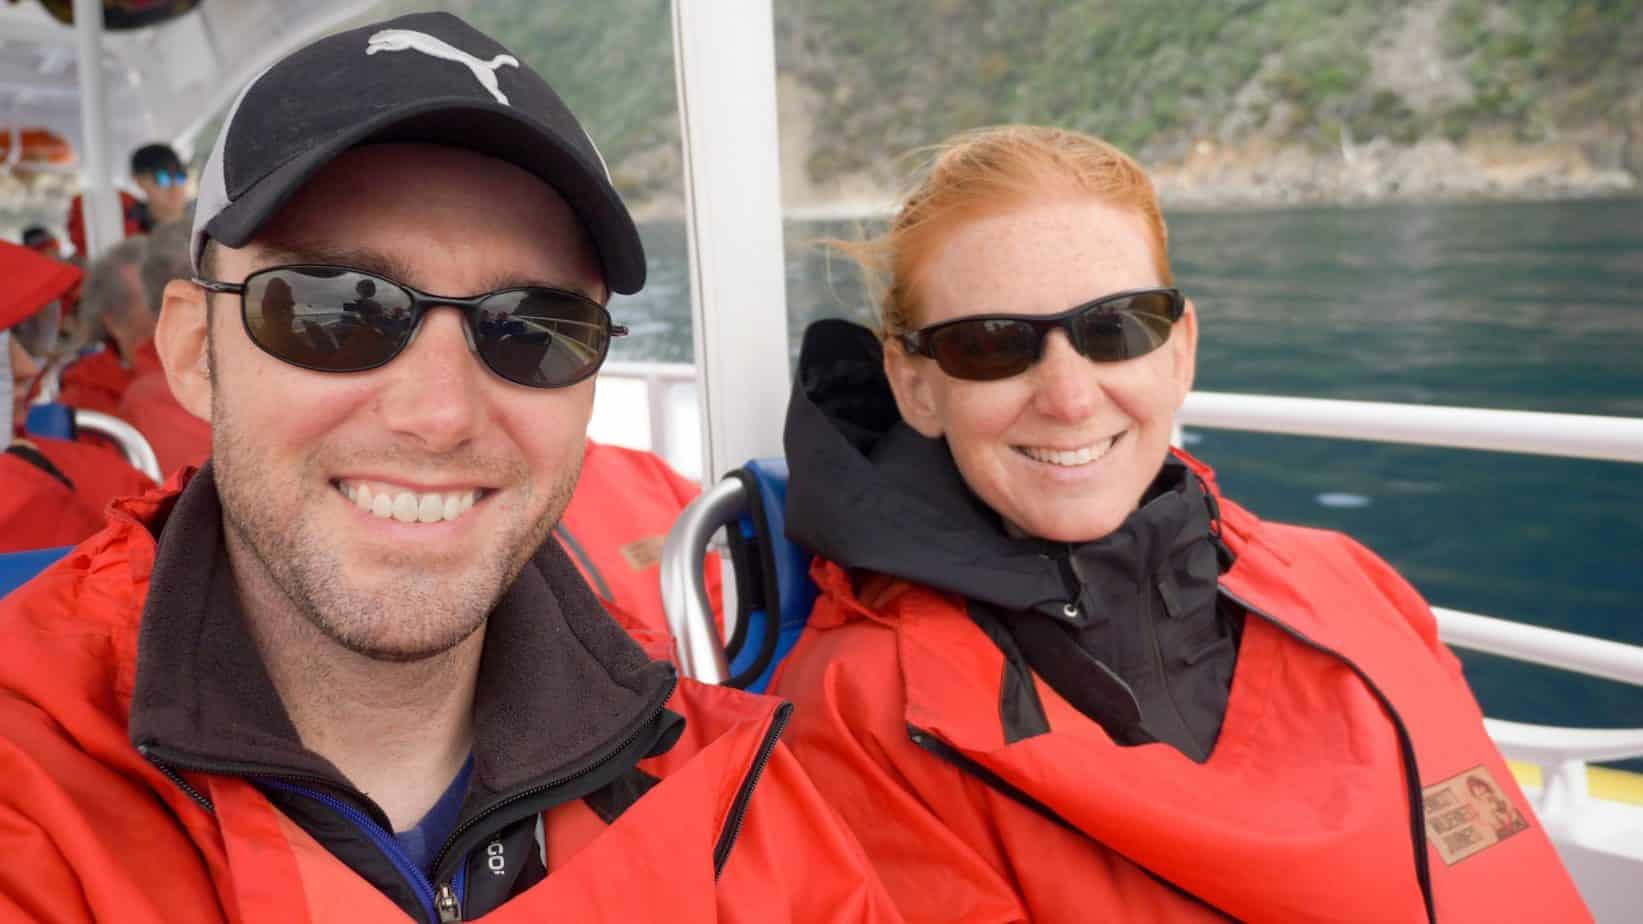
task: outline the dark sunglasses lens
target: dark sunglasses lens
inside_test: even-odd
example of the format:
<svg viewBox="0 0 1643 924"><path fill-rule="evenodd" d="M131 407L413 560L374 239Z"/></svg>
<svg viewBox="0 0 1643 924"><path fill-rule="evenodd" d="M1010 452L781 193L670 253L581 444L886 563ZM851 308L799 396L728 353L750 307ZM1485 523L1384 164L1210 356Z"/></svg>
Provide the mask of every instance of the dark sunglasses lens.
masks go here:
<svg viewBox="0 0 1643 924"><path fill-rule="evenodd" d="M498 293L480 304L475 326L477 349L486 363L506 380L533 387L563 387L580 381L595 373L606 357L610 336L609 316L604 309L590 301L550 289L532 289Z"/></svg>
<svg viewBox="0 0 1643 924"><path fill-rule="evenodd" d="M296 365L321 371L342 372L362 371L382 365L398 353L409 340L415 323L409 294L393 284L373 276L347 270L315 267L278 269L254 275L248 280L244 303L245 324L253 341L267 353Z"/></svg>
<svg viewBox="0 0 1643 924"><path fill-rule="evenodd" d="M1164 344L1169 338L1176 312L1176 297L1166 292L1146 292L1104 303L1071 319L1073 340L1083 354L1093 360L1103 362L1117 362L1146 355Z"/></svg>
<svg viewBox="0 0 1643 924"><path fill-rule="evenodd" d="M1009 377L1021 373L1037 360L1040 338L1032 325L1020 321L996 319L976 319L957 322L936 330L930 337L931 352L942 370L955 378L984 381Z"/></svg>

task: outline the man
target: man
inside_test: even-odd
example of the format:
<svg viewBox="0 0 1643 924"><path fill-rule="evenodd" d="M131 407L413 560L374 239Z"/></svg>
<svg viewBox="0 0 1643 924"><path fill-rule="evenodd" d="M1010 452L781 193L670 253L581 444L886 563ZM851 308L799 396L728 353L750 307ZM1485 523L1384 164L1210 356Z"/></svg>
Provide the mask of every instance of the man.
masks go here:
<svg viewBox="0 0 1643 924"><path fill-rule="evenodd" d="M181 406L171 392L164 370L157 364L136 370L133 379L120 398L116 414L137 428L145 437L156 454L161 471L168 474L182 467L203 465L210 452L210 425ZM157 226L148 236L140 273L144 301L150 305L162 305L164 288L174 279L188 278L191 274L189 240L192 232L191 221L178 220ZM140 357L152 349L151 345L138 353Z"/></svg>
<svg viewBox="0 0 1643 924"><path fill-rule="evenodd" d="M175 150L166 144L155 143L138 148L131 156L129 173L143 195L146 231L158 225L183 218L191 198L188 170Z"/></svg>
<svg viewBox="0 0 1643 924"><path fill-rule="evenodd" d="M89 263L80 294L78 321L81 327L81 342L97 345L98 349L69 363L62 371L57 400L72 407L116 415L125 391L140 374L161 371L153 340L157 312L145 298L140 273L147 245L145 237L132 237L118 243Z"/></svg>
<svg viewBox="0 0 1643 924"><path fill-rule="evenodd" d="M548 85L496 43L449 14L416 14L323 38L264 71L237 100L204 172L195 228L196 280L170 283L156 340L178 401L213 424L213 461L176 491L118 505L109 529L0 605L0 855L0 906L27 920L426 920L895 920L860 851L778 741L787 710L776 701L679 680L668 664L648 660L604 613L549 534L574 486L598 368L615 328L600 303L642 286L645 262L636 231L591 142ZM361 279L372 279L385 324L371 326L341 310ZM276 280L293 295L291 316L264 317L262 301ZM521 324L525 336L480 331L482 312Z"/></svg>
<svg viewBox="0 0 1643 924"><path fill-rule="evenodd" d="M123 191L119 193L123 223L123 234L128 237L145 234L161 223L181 219L190 201L190 189L188 171L178 154L168 145L155 143L142 146L132 153L129 164L129 174L145 198L139 199ZM83 198L77 195L71 202L67 224L70 238L80 256L88 256L84 221Z"/></svg>
<svg viewBox="0 0 1643 924"><path fill-rule="evenodd" d="M43 313L81 280L79 269L10 244L0 243L0 372L0 433L7 442L0 458L0 553L70 544L84 539L102 527L102 510L112 498L145 490L151 483L110 450L97 446L24 435L20 432L32 386L41 369L32 351L44 351L55 338L54 325L40 323Z"/></svg>

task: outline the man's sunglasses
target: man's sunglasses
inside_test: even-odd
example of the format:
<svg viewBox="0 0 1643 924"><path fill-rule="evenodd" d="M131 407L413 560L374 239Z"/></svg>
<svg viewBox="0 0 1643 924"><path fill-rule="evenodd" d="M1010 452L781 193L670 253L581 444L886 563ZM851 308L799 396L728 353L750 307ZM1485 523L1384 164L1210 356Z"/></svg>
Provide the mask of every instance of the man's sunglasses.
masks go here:
<svg viewBox="0 0 1643 924"><path fill-rule="evenodd" d="M539 285L508 289L466 298L431 295L375 274L340 266L292 265L258 270L240 284L193 278L194 282L211 292L241 295L243 324L251 340L265 352L289 364L316 371L345 373L367 371L388 363L407 347L428 311L439 306L460 309L470 343L488 368L508 381L540 389L570 386L594 374L606 358L611 338L628 334L627 327L613 324L606 308L580 294Z"/></svg>
<svg viewBox="0 0 1643 924"><path fill-rule="evenodd" d="M1060 329L1079 353L1094 362L1117 362L1143 356L1164 344L1184 310L1185 298L1174 288L1154 288L1115 293L1052 315L975 315L931 325L898 337L908 353L933 358L943 372L955 378L980 381L1008 378L1026 371L1042 357L1046 335Z"/></svg>
<svg viewBox="0 0 1643 924"><path fill-rule="evenodd" d="M164 188L184 185L187 181L187 172L175 172L162 169L153 171L150 175L157 186Z"/></svg>

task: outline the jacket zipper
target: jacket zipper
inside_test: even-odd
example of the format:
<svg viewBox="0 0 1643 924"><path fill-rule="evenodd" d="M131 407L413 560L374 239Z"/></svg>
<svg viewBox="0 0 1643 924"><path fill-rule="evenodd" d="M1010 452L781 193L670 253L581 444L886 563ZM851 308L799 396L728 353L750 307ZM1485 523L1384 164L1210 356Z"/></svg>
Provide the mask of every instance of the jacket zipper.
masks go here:
<svg viewBox="0 0 1643 924"><path fill-rule="evenodd" d="M365 833L389 858L401 875L400 860L414 868L395 842L390 846L380 841L379 836L386 837L381 824L369 816L331 796L295 784L334 786L333 781L302 774L281 775L267 773L261 769L231 762L219 762L196 758L175 759L178 755L161 756L158 748L144 744L138 746L139 752L188 795L208 810L214 812L212 802L184 781L173 767L181 765L197 771L277 784L276 788L311 797L325 804L332 803L363 820ZM431 869L438 873L448 860L456 843L469 831L504 808L535 797L593 773L629 747L662 713L677 687L678 679L675 673L646 716L615 746L607 750L598 760L546 783L515 794L493 804L484 812L459 825L446 840L437 855ZM407 877L432 922L460 921L461 888L453 888L444 907L437 907L440 895L434 891L431 880L415 869L415 875Z"/></svg>
<svg viewBox="0 0 1643 924"><path fill-rule="evenodd" d="M722 872L740 832L748 805L776 744L786 725L793 709L792 703L783 702L778 708L757 753L754 761L735 798L723 832L714 852L714 868L716 881Z"/></svg>
<svg viewBox="0 0 1643 924"><path fill-rule="evenodd" d="M647 713L645 719L637 724L617 745L609 749L595 761L575 771L563 775L548 782L517 793L493 804L485 812L458 825L436 855L432 868L437 872L444 866L454 847L465 834L506 807L537 797L595 772L630 747L663 711L677 686L678 680L676 674L671 677L666 689Z"/></svg>
<svg viewBox="0 0 1643 924"><path fill-rule="evenodd" d="M1094 840L1051 808L967 757L955 747L938 736L917 726L907 725L907 732L915 745L1053 823L1085 839ZM1240 919L1164 877L1137 861L1125 856L1126 860L1154 880L1182 897L1195 902L1234 922Z"/></svg>
<svg viewBox="0 0 1643 924"><path fill-rule="evenodd" d="M1356 663L1342 654L1317 642L1219 585L1220 593L1304 645L1343 663L1364 683L1391 718L1399 739L1400 757L1406 777L1406 796L1409 807L1411 839L1418 883L1422 894L1428 922L1436 924L1435 905L1432 893L1419 772L1412 740L1405 725L1389 699Z"/></svg>
<svg viewBox="0 0 1643 924"><path fill-rule="evenodd" d="M195 789L188 783L170 766L152 755L146 745L142 745L138 747L138 752L184 793L210 813L215 814L215 807L209 798Z"/></svg>
<svg viewBox="0 0 1643 924"><path fill-rule="evenodd" d="M428 920L440 924L460 920L460 903L449 883L436 890L431 881L404 852L393 837L365 813L330 795L269 778L261 778L254 781L270 788L312 800L331 809L365 835L416 893Z"/></svg>
<svg viewBox="0 0 1643 924"><path fill-rule="evenodd" d="M440 924L455 924L462 921L462 905L465 887L467 865L465 862L458 865L453 881L441 885L435 897L435 907L438 912Z"/></svg>

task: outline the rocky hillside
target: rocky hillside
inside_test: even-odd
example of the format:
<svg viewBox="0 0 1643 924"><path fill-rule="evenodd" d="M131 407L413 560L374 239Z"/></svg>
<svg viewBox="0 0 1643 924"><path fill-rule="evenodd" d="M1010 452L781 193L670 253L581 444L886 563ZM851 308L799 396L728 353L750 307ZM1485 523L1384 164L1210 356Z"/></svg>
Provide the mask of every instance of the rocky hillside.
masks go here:
<svg viewBox="0 0 1643 924"><path fill-rule="evenodd" d="M1047 122L1099 133L1140 156L1157 176L1167 201L1176 206L1265 205L1442 198L1637 194L1643 181L1643 0L790 0L775 2L784 194L788 206L824 212L887 204L918 150L964 128L1009 121ZM676 213L682 207L669 0L386 0L375 16L439 5L459 12L499 37L550 77L600 142L620 186L649 215Z"/></svg>
<svg viewBox="0 0 1643 924"><path fill-rule="evenodd" d="M1206 4L1193 0L973 3L964 0L832 0L808 4L778 22L781 60L789 74L781 104L810 113L805 177L816 200L868 180L888 187L896 173L896 155L970 126L1002 121L1048 122L1095 132L1142 156L1176 204L1331 202L1404 198L1597 194L1636 189L1643 168L1643 4L1630 0L1254 0Z"/></svg>
<svg viewBox="0 0 1643 924"><path fill-rule="evenodd" d="M1058 0L780 0L775 4L785 199L790 207L824 210L890 201L912 153L961 129L1006 121L1048 122L1100 133L1139 155L1152 169L1175 206L1376 201L1399 198L1534 197L1635 193L1643 176L1643 1L1627 0ZM579 112L587 112L624 189L651 213L676 211L680 202L667 0L445 0L498 34L548 73Z"/></svg>

